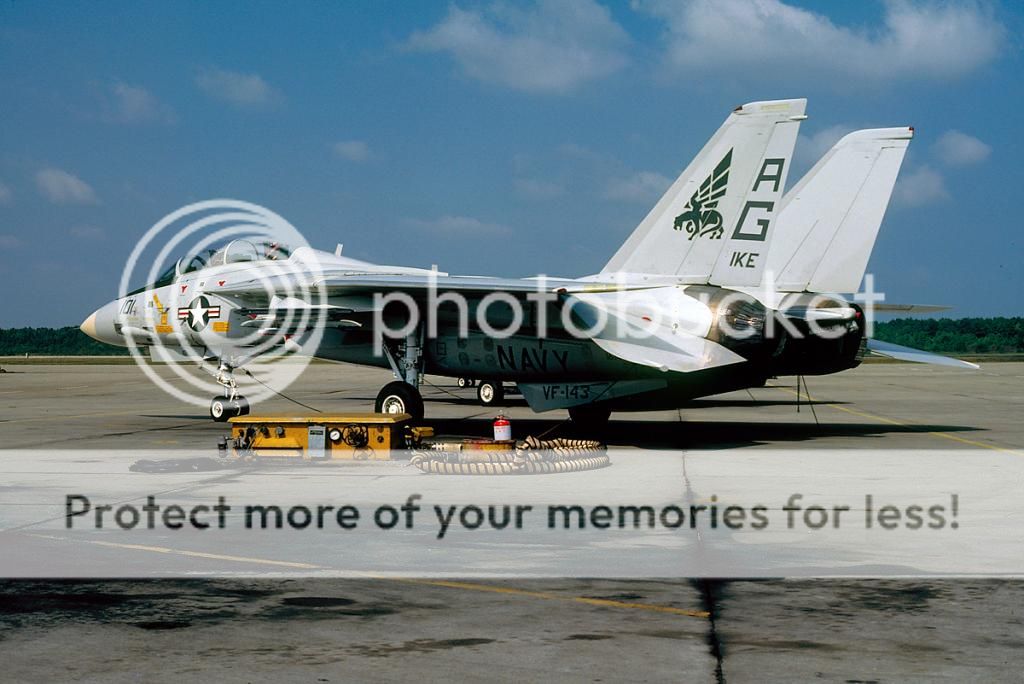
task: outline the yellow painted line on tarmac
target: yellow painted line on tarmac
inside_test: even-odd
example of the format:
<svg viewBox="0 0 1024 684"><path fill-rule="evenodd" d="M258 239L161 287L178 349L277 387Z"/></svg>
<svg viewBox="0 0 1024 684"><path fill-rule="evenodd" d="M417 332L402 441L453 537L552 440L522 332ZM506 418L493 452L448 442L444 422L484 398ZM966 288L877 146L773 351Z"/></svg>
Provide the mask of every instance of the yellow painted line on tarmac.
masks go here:
<svg viewBox="0 0 1024 684"><path fill-rule="evenodd" d="M709 618L708 612L654 604L575 596L565 596L548 592L542 592L480 583L381 576L366 574L365 578L370 579L440 587L467 591L486 592L548 600L576 603L607 608L640 610L700 618ZM111 548L216 560L301 569L331 571L330 567L308 563L182 550L169 547L111 542L98 540L70 539L65 537L35 533L24 533L31 537L50 540L84 543Z"/></svg>
<svg viewBox="0 0 1024 684"><path fill-rule="evenodd" d="M575 596L565 596L548 592L544 592L487 584L441 580L432 580L405 578L387 578L402 582L470 591L486 592L565 602L570 602L608 608L641 610L687 616L697 618L708 618L710 614L706 611L694 610L662 605Z"/></svg>
<svg viewBox="0 0 1024 684"><path fill-rule="evenodd" d="M824 406L858 416L905 428L914 429L921 433L977 447L1024 457L1024 452L1000 446L968 439L940 431L933 431L921 429L912 423L902 422L894 419L832 403L825 403ZM786 391L799 397L802 394L788 387L775 385L767 385L771 388ZM818 401L807 392L803 392L802 396L806 397L811 401Z"/></svg>

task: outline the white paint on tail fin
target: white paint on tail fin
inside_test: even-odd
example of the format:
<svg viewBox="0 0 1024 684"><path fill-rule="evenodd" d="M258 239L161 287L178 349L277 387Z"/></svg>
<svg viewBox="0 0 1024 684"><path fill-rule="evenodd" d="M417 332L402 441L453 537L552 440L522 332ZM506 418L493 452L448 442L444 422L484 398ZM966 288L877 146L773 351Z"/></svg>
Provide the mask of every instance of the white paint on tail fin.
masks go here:
<svg viewBox="0 0 1024 684"><path fill-rule="evenodd" d="M680 276L688 282L712 282L723 285L758 285L766 262L768 241L773 230L773 217L778 213L800 121L804 119L806 99L794 99L749 103L735 110L639 225L602 270L602 274L651 274Z"/></svg>
<svg viewBox="0 0 1024 684"><path fill-rule="evenodd" d="M842 138L804 177L785 197L778 217L776 234L770 246L767 268L773 276L776 289L786 292L856 292L860 285L908 145L913 135L912 127L858 130Z"/></svg>

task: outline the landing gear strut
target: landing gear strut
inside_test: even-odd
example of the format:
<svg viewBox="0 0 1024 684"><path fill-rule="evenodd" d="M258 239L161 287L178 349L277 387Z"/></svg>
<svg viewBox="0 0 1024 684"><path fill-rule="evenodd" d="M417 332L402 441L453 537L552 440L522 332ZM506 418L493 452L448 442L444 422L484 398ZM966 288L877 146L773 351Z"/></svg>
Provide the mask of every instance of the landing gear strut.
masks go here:
<svg viewBox="0 0 1024 684"><path fill-rule="evenodd" d="M217 422L225 422L232 417L249 414L250 406L246 398L239 394L236 382L233 375L233 368L222 360L215 375L216 382L224 387L228 394L216 396L211 400L209 411L212 419Z"/></svg>
<svg viewBox="0 0 1024 684"><path fill-rule="evenodd" d="M391 368L398 380L385 385L376 398L375 411L379 413L408 413L415 422L421 421L424 415L424 403L418 387L420 383L424 365L423 350L423 328L422 323L405 338L404 342L398 350L392 350L385 340L383 347L385 355Z"/></svg>

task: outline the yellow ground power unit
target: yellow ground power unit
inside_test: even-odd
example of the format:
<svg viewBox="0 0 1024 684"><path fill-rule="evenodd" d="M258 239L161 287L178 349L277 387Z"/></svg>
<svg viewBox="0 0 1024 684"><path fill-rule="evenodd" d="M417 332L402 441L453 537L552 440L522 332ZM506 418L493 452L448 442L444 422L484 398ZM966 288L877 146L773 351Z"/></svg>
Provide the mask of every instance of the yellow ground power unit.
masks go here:
<svg viewBox="0 0 1024 684"><path fill-rule="evenodd" d="M249 415L230 418L232 455L239 458L270 457L291 457L314 461L345 460L387 460L404 456L404 450L418 445L423 437L433 436L432 428L412 427L409 414L354 413L341 415L321 415L305 416L277 415L261 416Z"/></svg>

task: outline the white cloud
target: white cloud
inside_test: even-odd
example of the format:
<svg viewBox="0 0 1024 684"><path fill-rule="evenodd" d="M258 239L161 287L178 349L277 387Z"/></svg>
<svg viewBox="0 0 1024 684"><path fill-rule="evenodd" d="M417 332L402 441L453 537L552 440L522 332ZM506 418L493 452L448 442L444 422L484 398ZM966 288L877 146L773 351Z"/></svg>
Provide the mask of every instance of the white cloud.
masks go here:
<svg viewBox="0 0 1024 684"><path fill-rule="evenodd" d="M623 178L610 179L606 189L606 196L610 199L629 201L653 201L658 199L672 183L671 179L659 173L648 171L640 171Z"/></svg>
<svg viewBox="0 0 1024 684"><path fill-rule="evenodd" d="M521 194L525 196L537 199L548 199L560 196L565 194L565 188L558 183L528 178L518 178L514 180L515 189Z"/></svg>
<svg viewBox="0 0 1024 684"><path fill-rule="evenodd" d="M370 156L369 146L366 142L358 140L339 141L333 145L333 149L336 155L344 159L351 161L359 162L367 160Z"/></svg>
<svg viewBox="0 0 1024 684"><path fill-rule="evenodd" d="M110 95L106 106L107 110L106 119L118 123L145 123L149 122L172 123L176 122L176 116L170 108L162 103L147 90L139 86L135 86L122 82L116 82L110 85Z"/></svg>
<svg viewBox="0 0 1024 684"><path fill-rule="evenodd" d="M585 146L571 142L563 143L557 146L556 151L563 156L584 159L596 159L600 157L598 153Z"/></svg>
<svg viewBox="0 0 1024 684"><path fill-rule="evenodd" d="M809 78L826 79L843 88L859 81L870 83L926 78L941 80L967 75L995 58L1004 45L1006 32L986 3L916 3L905 0L888 0L880 24L863 28L839 27L824 15L775 0L695 0L689 3L672 0L643 0L638 6L666 22L667 62L677 70L703 79L716 72L762 81L766 78L804 83Z"/></svg>
<svg viewBox="0 0 1024 684"><path fill-rule="evenodd" d="M13 203L13 192L10 187L0 181L0 205L4 206L9 205Z"/></svg>
<svg viewBox="0 0 1024 684"><path fill-rule="evenodd" d="M19 247L23 244L20 239L13 235L7 234L0 234L0 249L11 249Z"/></svg>
<svg viewBox="0 0 1024 684"><path fill-rule="evenodd" d="M425 230L442 235L455 236L488 236L509 234L511 231L508 227L501 224L480 221L479 219L463 216L445 215L432 220L414 219L407 219L406 223L413 228Z"/></svg>
<svg viewBox="0 0 1024 684"><path fill-rule="evenodd" d="M671 185L673 178L653 170L637 170L613 155L575 143L569 142L557 145L547 154L531 158L519 154L515 159L515 186L518 192L529 197L546 198L564 195L573 196L586 196L599 201L654 203ZM552 180L536 180L544 177Z"/></svg>
<svg viewBox="0 0 1024 684"><path fill-rule="evenodd" d="M54 168L47 168L36 173L35 180L38 190L50 201L56 204L97 204L98 200L93 189L86 183L76 176L60 169Z"/></svg>
<svg viewBox="0 0 1024 684"><path fill-rule="evenodd" d="M610 75L624 67L627 61L624 51L630 40L626 32L612 20L608 9L591 0L539 0L534 6L526 8L498 2L483 9L463 10L452 4L446 18L429 30L412 34L406 46L413 50L450 53L466 75L480 81L534 93L564 93L583 83Z"/></svg>
<svg viewBox="0 0 1024 684"><path fill-rule="evenodd" d="M266 104L276 97L276 92L260 75L253 73L248 74L215 68L202 70L196 77L197 86L212 97L238 105L245 106L253 106Z"/></svg>
<svg viewBox="0 0 1024 684"><path fill-rule="evenodd" d="M69 230L69 234L76 238L87 241L96 241L105 239L106 233L103 229L95 226L82 225L73 227Z"/></svg>
<svg viewBox="0 0 1024 684"><path fill-rule="evenodd" d="M917 207L949 199L949 193L945 186L945 180L941 174L928 166L922 166L912 172L901 174L898 179L893 194L893 201L897 206L910 207Z"/></svg>
<svg viewBox="0 0 1024 684"><path fill-rule="evenodd" d="M937 154L942 161L948 165L953 166L968 165L978 163L987 159L991 152L991 146L974 137L955 130L948 130L939 138L934 147Z"/></svg>

